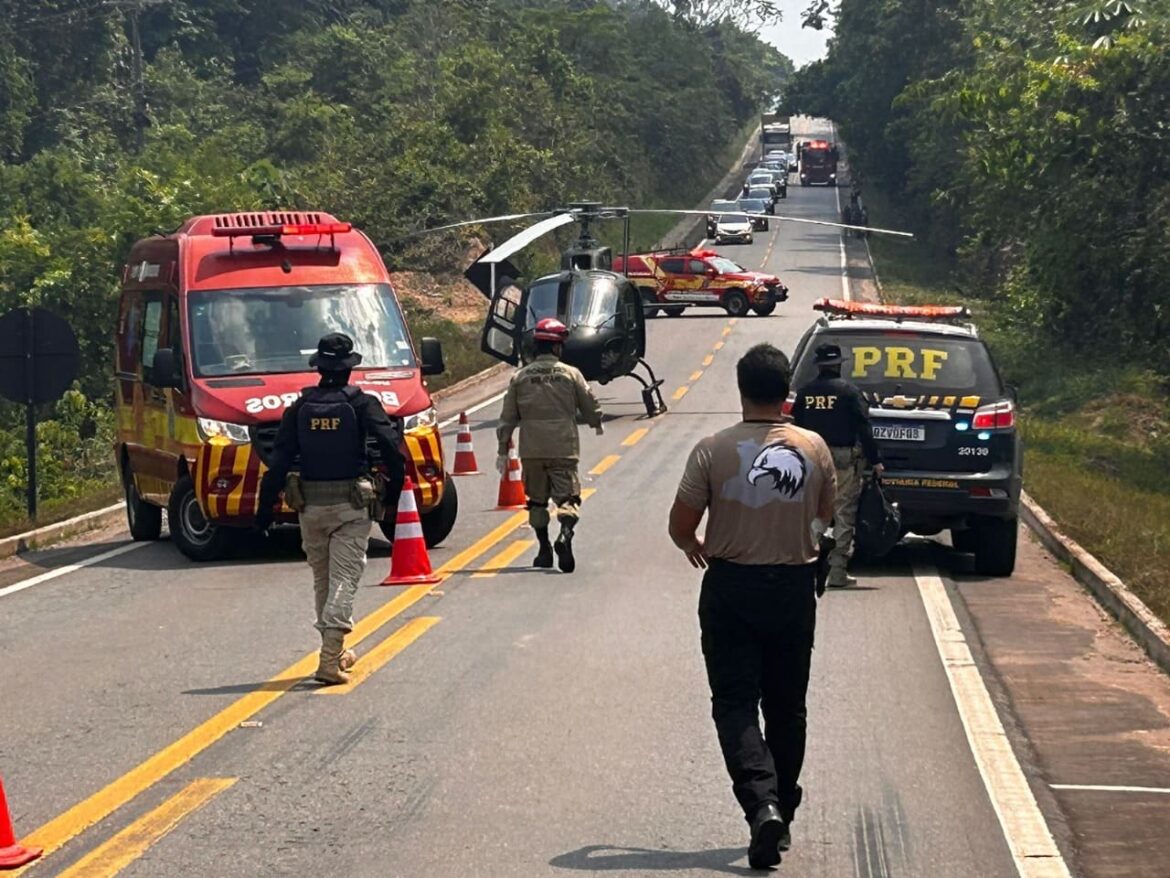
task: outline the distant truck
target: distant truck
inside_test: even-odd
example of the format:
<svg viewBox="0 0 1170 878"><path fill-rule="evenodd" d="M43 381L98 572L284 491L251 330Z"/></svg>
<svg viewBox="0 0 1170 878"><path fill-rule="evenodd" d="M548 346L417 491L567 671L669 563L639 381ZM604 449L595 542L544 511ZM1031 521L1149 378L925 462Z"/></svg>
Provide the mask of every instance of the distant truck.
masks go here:
<svg viewBox="0 0 1170 878"><path fill-rule="evenodd" d="M771 151L780 150L786 152L792 152L792 144L791 127L789 117L776 114L761 114L761 147L760 156L761 160Z"/></svg>
<svg viewBox="0 0 1170 878"><path fill-rule="evenodd" d="M799 178L802 186L817 185L825 185L836 186L837 181L839 150L835 143L823 140L812 140L801 145L799 157Z"/></svg>

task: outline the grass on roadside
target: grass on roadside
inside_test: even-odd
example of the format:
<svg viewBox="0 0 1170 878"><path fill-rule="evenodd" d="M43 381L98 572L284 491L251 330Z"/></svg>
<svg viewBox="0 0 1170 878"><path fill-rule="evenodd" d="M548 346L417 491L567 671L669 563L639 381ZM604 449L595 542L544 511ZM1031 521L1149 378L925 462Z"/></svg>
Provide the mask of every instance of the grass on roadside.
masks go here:
<svg viewBox="0 0 1170 878"><path fill-rule="evenodd" d="M38 503L38 515L35 524L28 519L23 508L17 509L7 508L0 510L0 539L67 520L76 516L108 506L122 499L122 493L117 485L115 471L111 456L111 484L95 481L86 484L74 497L44 501Z"/></svg>
<svg viewBox="0 0 1170 878"><path fill-rule="evenodd" d="M1099 364L1058 357L1020 334L1000 313L995 300L965 295L952 267L919 245L873 238L870 242L887 301L894 303L962 303L971 308L974 321L989 344L1006 381L1018 387L1022 409L1021 430L1025 445L1025 488L1070 535L1118 575L1161 619L1170 621L1170 396L1165 379L1137 367L1109 363Z"/></svg>

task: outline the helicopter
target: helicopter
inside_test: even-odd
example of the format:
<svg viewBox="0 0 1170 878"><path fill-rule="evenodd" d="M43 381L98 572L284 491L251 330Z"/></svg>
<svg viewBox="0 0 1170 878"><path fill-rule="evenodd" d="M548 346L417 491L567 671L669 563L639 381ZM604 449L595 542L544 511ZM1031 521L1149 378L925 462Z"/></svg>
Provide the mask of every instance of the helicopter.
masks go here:
<svg viewBox="0 0 1170 878"><path fill-rule="evenodd" d="M629 266L630 216L640 214L723 215L717 211L662 209L635 209L582 200L551 211L481 218L420 230L405 238L479 225L540 219L497 246L486 249L463 274L490 301L481 337L481 349L490 356L515 366L535 359L534 328L540 319L556 317L570 329L561 360L579 369L586 379L604 385L620 377L630 377L642 384L641 397L649 418L667 411L661 390L663 383L646 360L646 317L641 293L624 273L613 271L613 251L593 236L593 224L605 220L622 221L623 266ZM576 222L580 227L576 242L562 253L560 270L524 283L509 258L546 234ZM844 223L789 217L769 216L776 220L853 229ZM875 232L911 237L909 233L874 228Z"/></svg>

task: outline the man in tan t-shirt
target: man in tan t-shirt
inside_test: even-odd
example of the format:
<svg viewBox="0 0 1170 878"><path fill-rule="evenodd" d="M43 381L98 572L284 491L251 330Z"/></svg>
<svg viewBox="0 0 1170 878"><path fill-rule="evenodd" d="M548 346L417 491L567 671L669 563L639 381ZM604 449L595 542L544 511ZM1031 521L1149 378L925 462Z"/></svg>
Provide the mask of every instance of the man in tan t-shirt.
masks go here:
<svg viewBox="0 0 1170 878"><path fill-rule="evenodd" d="M806 697L815 624L817 537L832 516L836 489L833 459L821 436L795 426L780 410L789 392L790 372L787 357L775 347L764 343L749 350L736 366L744 420L699 442L689 457L670 515L670 536L695 567L706 568L699 603L702 647L711 691L713 716L734 792L751 827L748 862L754 869L776 865L791 842L789 827L801 799L799 777L804 757L806 730ZM696 535L704 513L709 514L704 539ZM758 717L762 700L765 729L761 734Z"/></svg>

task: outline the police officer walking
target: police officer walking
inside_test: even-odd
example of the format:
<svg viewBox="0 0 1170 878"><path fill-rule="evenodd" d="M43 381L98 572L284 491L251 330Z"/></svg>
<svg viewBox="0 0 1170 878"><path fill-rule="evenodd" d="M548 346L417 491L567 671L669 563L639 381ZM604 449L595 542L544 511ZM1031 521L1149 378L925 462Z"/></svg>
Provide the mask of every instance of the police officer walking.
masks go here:
<svg viewBox="0 0 1170 878"><path fill-rule="evenodd" d="M533 563L537 568L552 568L554 549L558 566L566 574L575 569L572 541L580 510L578 413L600 436L603 432L600 407L582 373L574 367L559 360L569 331L561 321L546 317L537 323L534 334L537 355L534 361L515 372L505 395L497 431L498 445L497 468L502 476L506 473L508 446L514 431L519 425L519 448L530 523L539 541L538 553ZM560 530L555 547L549 542L549 499L557 506Z"/></svg>
<svg viewBox="0 0 1170 878"><path fill-rule="evenodd" d="M742 422L700 441L689 456L670 515L669 532L674 543L696 568L706 568L698 606L702 646L712 698L712 713L733 790L750 826L749 863L754 869L776 865L791 844L790 827L803 793L798 782L805 754L807 690L815 625L818 546L813 532L832 516L835 487L833 462L825 442L813 432L796 427L781 411L789 391L789 363L782 351L762 343L749 350L736 366L743 413ZM704 538L696 534L705 513L708 517ZM765 728L762 735L758 718L762 706Z"/></svg>
<svg viewBox="0 0 1170 878"><path fill-rule="evenodd" d="M816 347L814 361L818 369L818 377L797 391L792 413L795 423L819 434L830 448L836 472L837 491L833 519L833 535L837 543L829 556L830 569L827 585L831 587L847 587L857 582L846 574L851 553L858 505L862 484L863 460L880 476L884 469L869 420L868 407L855 386L843 379L841 374L844 357L838 344L827 343Z"/></svg>
<svg viewBox="0 0 1170 878"><path fill-rule="evenodd" d="M320 372L320 385L308 388L284 413L261 487L256 527L265 531L272 523L275 504L283 488L287 503L298 512L303 547L313 574L317 627L322 643L315 679L325 684L344 684L357 656L344 646L344 636L353 629L352 610L354 595L366 565L366 552L371 529L371 511L380 503L395 509L404 480L405 464L395 429L378 400L348 383L352 370L363 358L353 350L353 340L343 333L331 333L323 337L309 363ZM387 472L381 498L370 473L366 437L373 438ZM300 472L289 472L299 458Z"/></svg>

